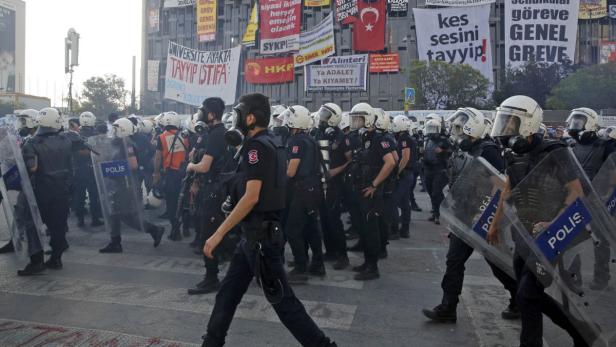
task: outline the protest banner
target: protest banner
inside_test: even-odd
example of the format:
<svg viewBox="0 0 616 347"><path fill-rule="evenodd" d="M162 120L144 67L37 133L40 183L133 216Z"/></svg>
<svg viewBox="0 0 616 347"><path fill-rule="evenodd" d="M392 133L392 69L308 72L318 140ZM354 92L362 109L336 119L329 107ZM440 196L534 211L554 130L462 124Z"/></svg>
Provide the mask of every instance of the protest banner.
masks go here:
<svg viewBox="0 0 616 347"><path fill-rule="evenodd" d="M148 24L147 31L149 33L157 33L160 28L160 4L161 6L160 0L147 0L147 20Z"/></svg>
<svg viewBox="0 0 616 347"><path fill-rule="evenodd" d="M357 2L359 0L335 0L336 16L336 21L342 24L349 24L355 21L359 13Z"/></svg>
<svg viewBox="0 0 616 347"><path fill-rule="evenodd" d="M321 7L330 6L330 0L305 0L304 2L304 6L307 7Z"/></svg>
<svg viewBox="0 0 616 347"><path fill-rule="evenodd" d="M368 55L352 55L350 56L337 56L325 58L321 61L322 65L307 65L304 72L305 78L305 91L367 91L367 75L366 73L368 61Z"/></svg>
<svg viewBox="0 0 616 347"><path fill-rule="evenodd" d="M259 14L260 54L274 54L299 51L299 39L301 27L301 0L263 0L258 2L259 6Z"/></svg>
<svg viewBox="0 0 616 347"><path fill-rule="evenodd" d="M387 11L390 17L403 17L407 16L408 12L408 0L388 0L387 3Z"/></svg>
<svg viewBox="0 0 616 347"><path fill-rule="evenodd" d="M196 4L196 0L165 0L164 3L164 8L182 7L187 6L193 6Z"/></svg>
<svg viewBox="0 0 616 347"><path fill-rule="evenodd" d="M258 27L257 5L255 4L252 8L251 14L247 25L246 30L242 39L242 44L246 46L254 46L256 41L256 34Z"/></svg>
<svg viewBox="0 0 616 347"><path fill-rule="evenodd" d="M600 63L603 64L616 61L616 42L610 41L602 41L600 47Z"/></svg>
<svg viewBox="0 0 616 347"><path fill-rule="evenodd" d="M392 53L390 54L370 54L369 60L369 73L382 73L399 72L400 68L399 59L399 53Z"/></svg>
<svg viewBox="0 0 616 347"><path fill-rule="evenodd" d="M293 57L290 56L278 58L280 57L257 59L247 59L244 70L245 74L245 79L248 83L255 84L277 84L291 82L294 80L294 66Z"/></svg>
<svg viewBox="0 0 616 347"><path fill-rule="evenodd" d="M475 6L488 4L495 3L495 0L426 0L426 5L435 6L459 7L471 6Z"/></svg>
<svg viewBox="0 0 616 347"><path fill-rule="evenodd" d="M456 63L467 64L481 72L488 80L493 81L492 58L489 20L490 8L489 4L480 6L430 9L413 9L416 22L418 54L420 60L429 61L441 61L453 64Z"/></svg>
<svg viewBox="0 0 616 347"><path fill-rule="evenodd" d="M198 0L197 5L197 9L196 13L197 19L197 34L199 42L207 42L216 40L217 12L217 0Z"/></svg>
<svg viewBox="0 0 616 347"><path fill-rule="evenodd" d="M608 11L607 0L580 0L579 11L578 18L586 20L589 19L597 19L606 17L608 15Z"/></svg>
<svg viewBox="0 0 616 347"><path fill-rule="evenodd" d="M170 41L168 48L165 87L165 98L195 106L201 106L205 97L216 96L221 97L227 106L236 102L236 91L239 68L241 45L231 49L216 51L201 51L182 46Z"/></svg>
<svg viewBox="0 0 616 347"><path fill-rule="evenodd" d="M148 60L147 63L147 90L150 91L154 91L154 92L158 91L159 77L159 70L160 62L157 60Z"/></svg>
<svg viewBox="0 0 616 347"><path fill-rule="evenodd" d="M322 59L335 54L335 46L334 33L333 16L331 13L319 23L319 24L300 34L300 50L295 56L295 65L299 67Z"/></svg>

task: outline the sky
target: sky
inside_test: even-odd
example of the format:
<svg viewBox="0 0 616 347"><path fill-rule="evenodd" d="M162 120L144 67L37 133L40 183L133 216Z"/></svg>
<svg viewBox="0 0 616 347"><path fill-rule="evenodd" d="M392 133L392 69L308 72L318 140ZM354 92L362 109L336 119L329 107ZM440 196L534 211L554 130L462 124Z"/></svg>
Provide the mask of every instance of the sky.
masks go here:
<svg viewBox="0 0 616 347"><path fill-rule="evenodd" d="M132 56L137 56L136 89L139 93L139 72L141 49L141 0L25 0L26 4L26 93L51 98L53 106L59 106L63 95L67 96L69 77L64 72L64 40L70 28L74 28L80 35L79 66L75 68L74 79L74 91L79 91L83 82L93 76L101 76L112 73L122 77L126 83L126 88L130 93L132 74Z"/></svg>

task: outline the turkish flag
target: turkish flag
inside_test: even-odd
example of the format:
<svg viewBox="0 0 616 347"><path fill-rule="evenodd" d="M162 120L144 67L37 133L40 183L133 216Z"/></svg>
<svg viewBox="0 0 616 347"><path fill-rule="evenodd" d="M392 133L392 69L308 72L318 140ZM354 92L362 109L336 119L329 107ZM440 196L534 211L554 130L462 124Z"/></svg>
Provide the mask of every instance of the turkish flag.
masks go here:
<svg viewBox="0 0 616 347"><path fill-rule="evenodd" d="M382 51L385 47L386 20L387 16L386 9L386 0L357 0L358 4L359 14L353 24L353 47L355 51Z"/></svg>

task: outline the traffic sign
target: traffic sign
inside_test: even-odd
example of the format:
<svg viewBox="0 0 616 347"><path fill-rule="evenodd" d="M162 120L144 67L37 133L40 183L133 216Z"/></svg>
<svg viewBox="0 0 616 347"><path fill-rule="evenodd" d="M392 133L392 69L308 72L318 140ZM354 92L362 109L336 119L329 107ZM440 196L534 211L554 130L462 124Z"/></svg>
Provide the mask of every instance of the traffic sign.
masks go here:
<svg viewBox="0 0 616 347"><path fill-rule="evenodd" d="M405 103L408 104L414 104L415 102L415 89L413 88L406 87L405 90Z"/></svg>

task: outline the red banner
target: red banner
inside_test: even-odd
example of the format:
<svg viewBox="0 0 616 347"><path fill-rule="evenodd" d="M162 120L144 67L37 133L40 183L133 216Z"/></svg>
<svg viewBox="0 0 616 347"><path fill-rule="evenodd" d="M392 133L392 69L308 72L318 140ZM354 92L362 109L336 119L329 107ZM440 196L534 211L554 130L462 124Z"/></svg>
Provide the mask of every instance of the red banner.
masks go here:
<svg viewBox="0 0 616 347"><path fill-rule="evenodd" d="M245 66L245 79L248 83L255 84L276 84L294 81L294 61L293 56L279 58L247 59Z"/></svg>
<svg viewBox="0 0 616 347"><path fill-rule="evenodd" d="M393 53L389 54L370 54L369 61L369 73L378 73L399 72L400 68L399 57L399 53Z"/></svg>
<svg viewBox="0 0 616 347"><path fill-rule="evenodd" d="M258 2L259 6L259 18L260 28L259 32L260 38L260 54L276 54L295 51L299 51L299 39L301 27L301 14L302 0L262 0Z"/></svg>
<svg viewBox="0 0 616 347"><path fill-rule="evenodd" d="M355 51L379 51L385 49L385 33L387 13L386 12L386 0L377 0L373 2L369 0L357 0L358 4L359 14L353 24L353 47Z"/></svg>

